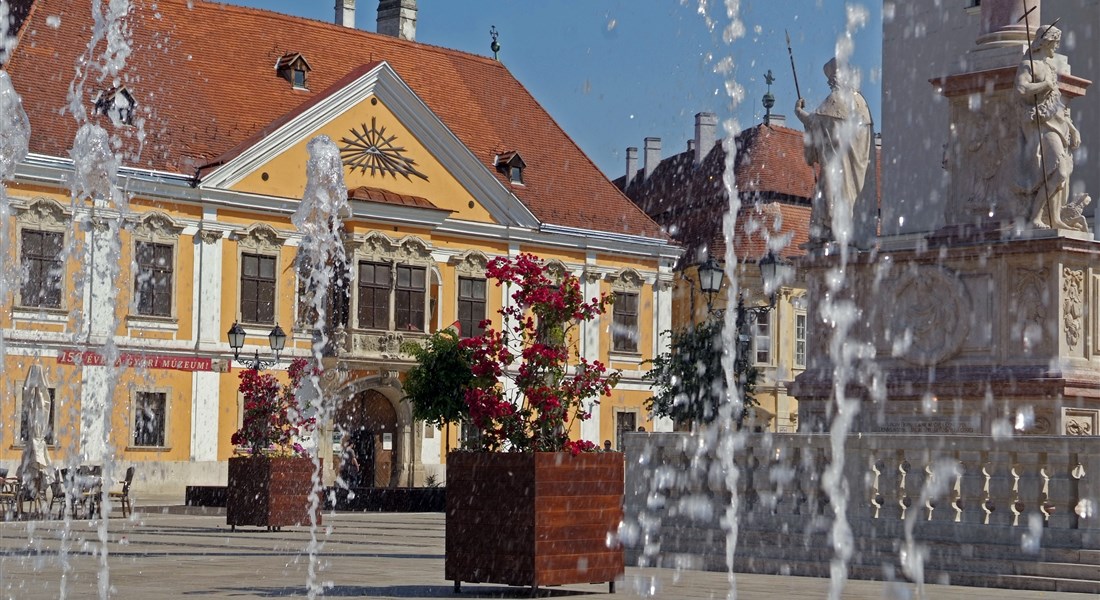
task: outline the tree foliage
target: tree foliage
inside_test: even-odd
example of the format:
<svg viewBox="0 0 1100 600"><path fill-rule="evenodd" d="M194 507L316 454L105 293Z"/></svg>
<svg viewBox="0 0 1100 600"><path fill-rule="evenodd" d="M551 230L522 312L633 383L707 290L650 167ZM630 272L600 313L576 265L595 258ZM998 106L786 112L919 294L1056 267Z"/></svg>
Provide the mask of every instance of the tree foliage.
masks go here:
<svg viewBox="0 0 1100 600"><path fill-rule="evenodd" d="M467 420L469 412L465 400L465 392L473 378L469 360L469 351L462 347L457 333L451 329L445 329L430 336L425 346L416 348L413 353L418 363L408 372L403 386L413 410L413 417L441 429L449 423L457 423Z"/></svg>
<svg viewBox="0 0 1100 600"><path fill-rule="evenodd" d="M652 366L645 376L657 392L646 401L646 408L655 416L669 417L679 424L690 423L711 423L719 416L718 408L726 395L726 385L721 361L725 346L722 335L722 320L712 318L706 322L673 332L669 351L649 361ZM745 409L759 404L753 395L758 374L757 369L749 365L745 348L734 365L734 374L740 386ZM745 410L735 417L740 425Z"/></svg>

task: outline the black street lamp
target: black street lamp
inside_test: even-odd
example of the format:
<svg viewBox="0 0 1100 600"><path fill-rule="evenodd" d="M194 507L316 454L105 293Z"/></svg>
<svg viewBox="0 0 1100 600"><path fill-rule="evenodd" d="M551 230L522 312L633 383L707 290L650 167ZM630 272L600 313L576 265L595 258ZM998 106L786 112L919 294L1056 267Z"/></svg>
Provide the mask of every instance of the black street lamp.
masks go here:
<svg viewBox="0 0 1100 600"><path fill-rule="evenodd" d="M261 360L257 348L251 363L247 363L249 368L257 371L269 368L278 364L281 353L285 347L287 335L277 323L268 335L269 345L274 355L274 360L268 361ZM245 343L246 331L236 320L227 333L230 345L234 353L234 360L240 361L239 352Z"/></svg>
<svg viewBox="0 0 1100 600"><path fill-rule="evenodd" d="M749 364L748 356L751 346L750 326L772 310L776 305L778 287L794 278L795 265L770 251L757 262L763 283L764 291L768 296L769 302L766 306L748 307L744 305L743 293L739 293L736 308L736 323L739 370L747 368ZM724 271L714 256L708 256L707 260L697 268L700 288L707 298L708 313L713 316L720 316L725 310L713 308L713 300L722 287L725 275Z"/></svg>
<svg viewBox="0 0 1100 600"><path fill-rule="evenodd" d="M707 302L708 313L714 314L713 301L714 297L721 289L723 284L725 273L721 266L713 256L708 256L707 260L698 267L698 272L699 284L702 291L706 296Z"/></svg>

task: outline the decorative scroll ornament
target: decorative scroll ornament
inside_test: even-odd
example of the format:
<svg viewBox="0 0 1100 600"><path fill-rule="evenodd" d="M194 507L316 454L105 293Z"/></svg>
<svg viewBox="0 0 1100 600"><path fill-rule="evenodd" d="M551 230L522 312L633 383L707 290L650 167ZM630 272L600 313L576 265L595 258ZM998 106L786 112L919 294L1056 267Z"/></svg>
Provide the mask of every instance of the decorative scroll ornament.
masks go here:
<svg viewBox="0 0 1100 600"><path fill-rule="evenodd" d="M362 132L353 127L351 131L352 138L342 137L341 141L344 145L340 151L343 165L350 167L351 171L359 170L374 177L376 172L384 176L388 174L394 177L400 175L408 179L415 176L427 181L429 177L415 169L416 161L406 156L406 148L394 145L397 135L386 135L386 127L378 128L375 117L371 117L371 127L361 124Z"/></svg>
<svg viewBox="0 0 1100 600"><path fill-rule="evenodd" d="M1063 291L1065 295L1063 302L1064 320L1064 328L1067 343L1071 349L1076 348L1081 338L1083 310L1083 303L1084 271L1071 269L1067 267L1063 269Z"/></svg>

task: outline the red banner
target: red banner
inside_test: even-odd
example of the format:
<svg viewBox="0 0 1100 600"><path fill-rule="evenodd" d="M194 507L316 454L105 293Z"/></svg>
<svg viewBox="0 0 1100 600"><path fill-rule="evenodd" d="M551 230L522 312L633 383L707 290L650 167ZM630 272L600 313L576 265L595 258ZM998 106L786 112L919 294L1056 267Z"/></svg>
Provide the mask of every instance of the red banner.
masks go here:
<svg viewBox="0 0 1100 600"><path fill-rule="evenodd" d="M211 371L224 372L228 365L223 361L217 359L187 356L158 355L131 353L121 353L115 363L115 367L177 370L189 372L202 371ZM92 351L62 350L57 357L58 364L75 364L79 363L86 366L104 366L106 361L102 355Z"/></svg>

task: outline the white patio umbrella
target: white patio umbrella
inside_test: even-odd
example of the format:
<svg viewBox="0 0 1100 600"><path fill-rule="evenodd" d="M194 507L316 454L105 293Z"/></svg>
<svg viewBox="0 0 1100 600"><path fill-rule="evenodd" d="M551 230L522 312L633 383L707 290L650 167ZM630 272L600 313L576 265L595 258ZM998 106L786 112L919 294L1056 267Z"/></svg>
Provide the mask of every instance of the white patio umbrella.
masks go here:
<svg viewBox="0 0 1100 600"><path fill-rule="evenodd" d="M46 437L50 424L49 420L51 401L43 370L40 365L31 365L22 392L22 399L27 415L27 437L19 470L19 477L24 490L24 497L32 497L40 503L44 500L44 490L51 480L50 473L51 460L48 451Z"/></svg>

